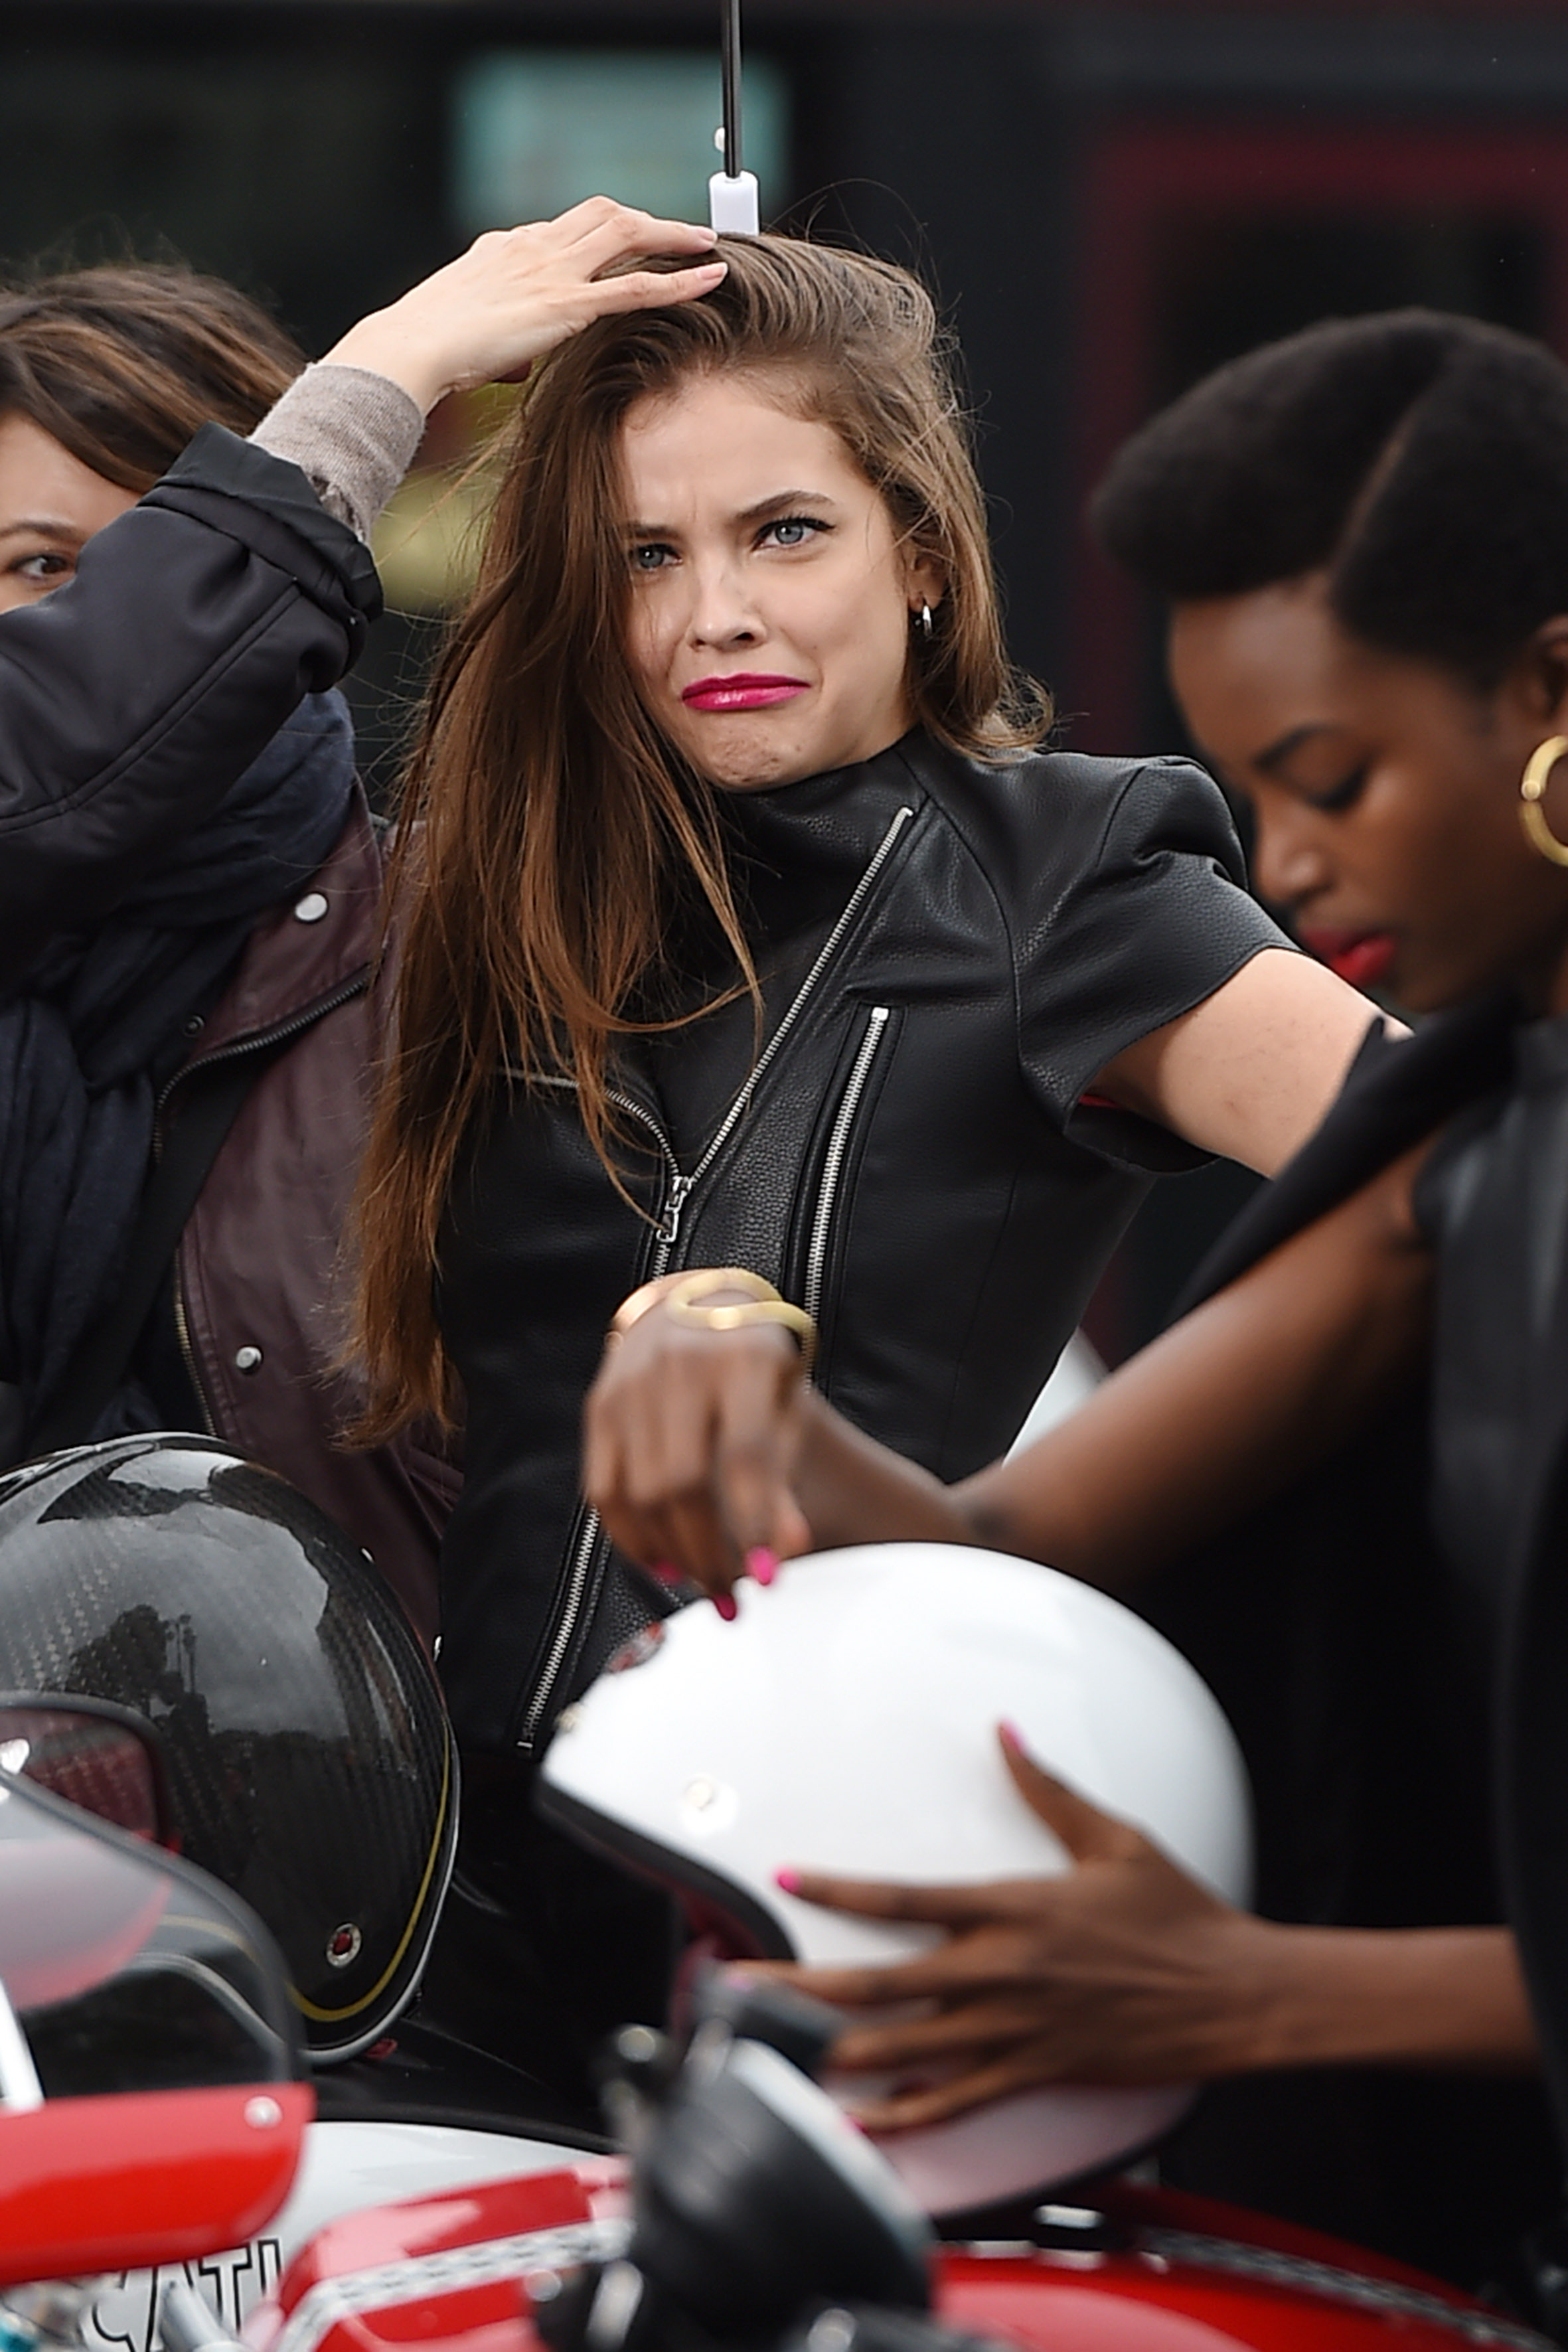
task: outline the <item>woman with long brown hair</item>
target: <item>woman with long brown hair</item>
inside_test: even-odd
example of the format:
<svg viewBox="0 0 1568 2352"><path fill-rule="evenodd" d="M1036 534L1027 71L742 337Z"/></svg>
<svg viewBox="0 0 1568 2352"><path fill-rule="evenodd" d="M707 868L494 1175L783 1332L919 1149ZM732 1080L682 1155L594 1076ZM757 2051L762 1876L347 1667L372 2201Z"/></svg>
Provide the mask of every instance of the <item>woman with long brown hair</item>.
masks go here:
<svg viewBox="0 0 1568 2352"><path fill-rule="evenodd" d="M725 278L697 302L595 324L539 367L511 438L479 587L439 669L415 759L395 877L399 1041L382 1093L360 1197L361 1328L375 1436L422 1411L466 1412L466 1490L443 1551L442 1674L469 1767L466 1887L451 1915L445 1998L457 1998L464 1939L496 1935L461 1998L495 1977L533 2063L570 2070L595 2027L655 2000L658 1969L637 1984L606 1881L531 1821L529 1764L561 1707L661 1601L657 1587L613 1558L577 1490L578 1415L616 1301L647 1278L689 1265L745 1267L763 1309L819 1334L818 1381L855 1423L950 1478L979 1467L1016 1429L1152 1172L1218 1150L1269 1170L1312 1128L1373 1014L1363 998L1293 953L1250 898L1218 792L1184 762L1109 763L1044 750L1049 710L1005 658L980 494L928 295L890 265L781 237L722 241Z"/></svg>

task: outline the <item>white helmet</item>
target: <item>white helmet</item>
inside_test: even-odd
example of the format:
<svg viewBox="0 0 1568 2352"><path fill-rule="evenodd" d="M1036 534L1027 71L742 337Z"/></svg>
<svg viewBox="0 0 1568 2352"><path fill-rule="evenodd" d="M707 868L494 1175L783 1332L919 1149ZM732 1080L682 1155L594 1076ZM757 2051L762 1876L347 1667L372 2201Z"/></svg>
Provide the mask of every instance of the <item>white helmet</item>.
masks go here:
<svg viewBox="0 0 1568 2352"><path fill-rule="evenodd" d="M1116 1601L1063 1574L1006 1556L935 1544L890 1542L788 1562L771 1589L742 1583L735 1623L696 1606L658 1626L564 1716L544 1762L541 1805L562 1827L716 1907L761 1955L821 1964L892 1961L929 1944L930 1929L837 1915L785 1895L774 1882L781 1866L926 1884L1055 1874L1068 1866L1064 1848L1016 1794L996 1745L998 1721L1013 1722L1032 1756L1100 1807L1134 1823L1226 1900L1245 1904L1249 1890L1249 1806L1243 1766L1227 1724L1198 1675L1163 1637ZM1103 2167L1151 2143L1185 2107L1189 2088L1068 2088L1017 2094L943 2126L889 2135L883 2149L928 2212L952 2212L1024 2194Z"/></svg>

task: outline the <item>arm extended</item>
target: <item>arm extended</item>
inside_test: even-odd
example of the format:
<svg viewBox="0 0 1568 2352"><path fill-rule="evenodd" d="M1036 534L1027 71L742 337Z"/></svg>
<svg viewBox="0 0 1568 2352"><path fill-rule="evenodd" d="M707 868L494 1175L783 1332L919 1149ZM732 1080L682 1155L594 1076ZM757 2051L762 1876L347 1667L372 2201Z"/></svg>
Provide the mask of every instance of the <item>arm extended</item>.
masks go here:
<svg viewBox="0 0 1568 2352"><path fill-rule="evenodd" d="M214 811L307 692L331 687L351 665L382 602L374 566L360 538L322 504L293 455L299 454L333 505L333 434L352 455L356 421L385 424L387 394L412 422L383 496L412 456L421 418L446 391L519 373L595 315L689 299L710 289L723 269L709 261L668 274L601 274L648 251L704 257L712 234L594 197L554 221L489 235L395 303L358 322L328 356L325 430L310 431L310 377L289 393L249 444L209 425L141 502L90 539L73 583L0 624L0 988L16 982L51 931L83 929L109 914L175 839ZM352 497L343 509L372 520Z"/></svg>
<svg viewBox="0 0 1568 2352"><path fill-rule="evenodd" d="M1516 2073L1536 2063L1536 2044L1513 1937L1500 1927L1380 1930L1280 1925L1234 1908L1187 1876L1132 1826L1106 1815L1037 1767L1004 1731L1001 1753L1020 1796L1061 1839L1075 1865L1061 1876L954 1886L897 1886L795 1874L791 1888L805 1898L874 1918L918 1922L944 1931L930 1950L897 1966L786 1970L793 1982L849 2012L834 2060L844 2072L913 2076L859 2105L866 2122L884 2130L931 2124L1007 2093L1058 2082L1122 2084L1206 2080L1261 2070L1347 2063Z"/></svg>
<svg viewBox="0 0 1568 2352"><path fill-rule="evenodd" d="M766 1326L721 1333L694 1329L652 1308L608 1356L588 1402L585 1476L588 1494L621 1549L649 1564L670 1564L723 1593L752 1556L894 1538L977 1543L1033 1557L1113 1590L1129 1585L1325 1455L1407 1378L1425 1347L1432 1262L1410 1211L1414 1152L1282 1246L1115 1373L1080 1410L1024 1453L951 1488L860 1434L805 1385L794 1340Z"/></svg>
<svg viewBox="0 0 1568 2352"><path fill-rule="evenodd" d="M51 929L85 928L109 911L156 859L171 830L190 826L215 807L307 692L331 685L348 667L380 599L374 567L361 541L324 512L294 466L207 426L163 483L84 549L78 579L36 606L0 616L0 985L16 980Z"/></svg>

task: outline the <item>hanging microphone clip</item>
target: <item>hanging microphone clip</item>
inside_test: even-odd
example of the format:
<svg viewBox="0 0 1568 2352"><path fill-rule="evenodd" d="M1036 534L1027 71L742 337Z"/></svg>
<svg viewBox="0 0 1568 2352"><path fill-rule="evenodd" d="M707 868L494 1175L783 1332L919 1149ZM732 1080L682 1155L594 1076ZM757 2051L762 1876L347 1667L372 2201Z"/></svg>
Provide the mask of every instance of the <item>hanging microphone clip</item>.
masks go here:
<svg viewBox="0 0 1568 2352"><path fill-rule="evenodd" d="M742 169L741 147L741 70L740 0L721 0L722 122L714 139L722 154L722 169L709 180L710 224L717 232L756 236L760 227L758 183L754 174Z"/></svg>

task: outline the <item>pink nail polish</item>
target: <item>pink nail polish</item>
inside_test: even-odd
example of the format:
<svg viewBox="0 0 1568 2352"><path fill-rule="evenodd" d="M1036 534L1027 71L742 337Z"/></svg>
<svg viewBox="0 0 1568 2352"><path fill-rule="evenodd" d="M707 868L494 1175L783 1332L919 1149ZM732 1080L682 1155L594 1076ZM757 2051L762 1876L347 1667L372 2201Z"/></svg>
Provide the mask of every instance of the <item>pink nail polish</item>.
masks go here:
<svg viewBox="0 0 1568 2352"><path fill-rule="evenodd" d="M747 1553L744 1565L747 1572L759 1586L766 1587L771 1585L777 1572L779 1564L776 1554L768 1547L756 1547Z"/></svg>
<svg viewBox="0 0 1568 2352"><path fill-rule="evenodd" d="M725 1592L712 1595L715 1611L725 1622L734 1622L739 1614L738 1605L732 1595Z"/></svg>
<svg viewBox="0 0 1568 2352"><path fill-rule="evenodd" d="M1026 1752L1023 1736L1016 1725L1009 1720L1002 1720L997 1727L1004 1745L1019 1753Z"/></svg>
<svg viewBox="0 0 1568 2352"><path fill-rule="evenodd" d="M800 1887L800 1874L798 1871L785 1868L774 1873L774 1884L784 1892L790 1895L797 1895Z"/></svg>
<svg viewBox="0 0 1568 2352"><path fill-rule="evenodd" d="M670 1562L661 1561L648 1564L647 1572L662 1583L676 1584L683 1580L680 1570Z"/></svg>

